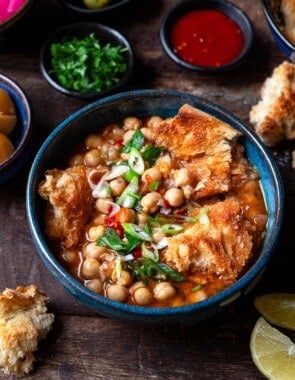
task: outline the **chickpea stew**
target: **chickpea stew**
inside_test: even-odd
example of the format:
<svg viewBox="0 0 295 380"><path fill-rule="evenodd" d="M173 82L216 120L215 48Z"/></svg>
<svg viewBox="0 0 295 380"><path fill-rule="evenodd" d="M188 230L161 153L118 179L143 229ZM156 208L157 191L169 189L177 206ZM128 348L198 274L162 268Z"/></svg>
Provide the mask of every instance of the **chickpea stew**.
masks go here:
<svg viewBox="0 0 295 380"><path fill-rule="evenodd" d="M56 257L69 272L91 290L113 300L140 306L157 307L174 307L201 301L230 286L246 271L263 243L267 221L267 214L257 172L247 159L239 139L241 133L223 122L187 104L182 106L175 117L164 119L157 115L141 118L130 116L87 136L68 158L63 168L47 170L45 178L39 185L39 195L46 200L45 219L46 233Z"/></svg>

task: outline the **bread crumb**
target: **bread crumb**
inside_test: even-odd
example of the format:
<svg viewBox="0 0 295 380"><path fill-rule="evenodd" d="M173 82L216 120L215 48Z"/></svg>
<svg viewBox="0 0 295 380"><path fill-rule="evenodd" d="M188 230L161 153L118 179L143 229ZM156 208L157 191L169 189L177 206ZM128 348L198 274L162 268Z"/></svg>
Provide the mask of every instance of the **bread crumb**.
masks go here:
<svg viewBox="0 0 295 380"><path fill-rule="evenodd" d="M256 132L265 144L269 146L273 146L283 139L295 139L295 64L285 61L275 68L271 76L266 79L261 89L261 99L257 104L253 106L250 112L250 121L254 126Z"/></svg>
<svg viewBox="0 0 295 380"><path fill-rule="evenodd" d="M22 376L30 372L33 368L33 363L35 359L33 353L37 348L39 340L45 338L48 333L51 329L54 319L54 314L48 313L46 305L47 297L34 284L27 287L20 286L15 289L7 289L2 293L0 293L0 364L5 374L10 375Z"/></svg>

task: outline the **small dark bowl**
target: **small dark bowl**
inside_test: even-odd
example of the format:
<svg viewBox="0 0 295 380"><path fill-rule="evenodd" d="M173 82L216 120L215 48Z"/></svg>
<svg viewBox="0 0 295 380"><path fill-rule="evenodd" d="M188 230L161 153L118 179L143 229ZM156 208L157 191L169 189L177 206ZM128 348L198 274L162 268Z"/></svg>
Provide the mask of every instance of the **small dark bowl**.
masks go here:
<svg viewBox="0 0 295 380"><path fill-rule="evenodd" d="M15 106L17 115L17 123L12 133L8 136L16 148L13 154L5 161L0 166L0 184L6 182L18 173L22 168L29 158L32 147L32 120L31 109L27 97L19 85L10 78L0 73L0 88L4 89L10 96Z"/></svg>
<svg viewBox="0 0 295 380"><path fill-rule="evenodd" d="M254 35L252 24L248 17L241 9L229 2L224 0L188 0L177 4L171 8L162 21L160 29L160 39L164 50L171 59L177 64L187 69L202 72L224 72L235 68L244 62L252 46ZM171 41L171 33L176 21L189 12L199 10L211 10L213 9L222 12L236 22L243 34L244 40L244 45L239 55L232 61L226 64L216 67L199 66L188 62L175 53ZM226 50L226 42L224 47Z"/></svg>
<svg viewBox="0 0 295 380"><path fill-rule="evenodd" d="M136 322L155 324L193 324L221 311L234 301L251 290L263 274L275 248L278 239L283 213L283 192L279 172L269 152L257 137L254 132L228 111L206 100L187 94L173 91L161 90L141 90L118 94L102 99L90 104L71 115L56 128L48 137L38 152L32 165L27 185L27 191L26 204L28 221L36 248L45 265L55 279L67 289L72 295L91 308L104 315ZM232 286L205 300L194 304L176 307L152 308L125 304L114 301L92 292L71 276L55 257L49 246L44 229L44 204L38 193L38 185L44 178L44 172L48 169L60 166L67 155L71 152L73 148L89 134L107 125L121 120L130 115L141 117L155 115L166 117L174 117L180 108L185 102L227 123L243 133L243 142L248 159L258 170L269 216L264 243L255 261L243 276L238 279Z"/></svg>
<svg viewBox="0 0 295 380"><path fill-rule="evenodd" d="M134 68L134 57L132 48L127 40L120 32L105 25L93 22L82 22L67 25L53 32L42 47L40 54L40 70L46 80L53 88L66 95L83 99L94 99L108 95L117 92L126 86L132 75ZM59 84L55 76L51 71L51 57L50 48L53 43L61 42L65 38L71 38L75 37L79 38L83 38L89 35L92 32L99 40L102 46L108 43L112 45L120 45L128 49L124 54L127 66L126 72L122 76L112 87L100 91L84 93L66 88Z"/></svg>
<svg viewBox="0 0 295 380"><path fill-rule="evenodd" d="M284 25L283 19L280 10L280 0L263 0L262 5L263 3L263 11L269 27L271 33L277 45L281 50L291 61L295 62L295 44L291 42L288 38L284 33L282 29Z"/></svg>
<svg viewBox="0 0 295 380"><path fill-rule="evenodd" d="M72 11L83 16L91 16L89 17L96 16L103 16L108 15L112 13L121 11L126 6L130 3L131 0L112 0L109 4L104 6L97 9L90 9L88 8L84 5L82 0L60 0L61 3L66 7Z"/></svg>

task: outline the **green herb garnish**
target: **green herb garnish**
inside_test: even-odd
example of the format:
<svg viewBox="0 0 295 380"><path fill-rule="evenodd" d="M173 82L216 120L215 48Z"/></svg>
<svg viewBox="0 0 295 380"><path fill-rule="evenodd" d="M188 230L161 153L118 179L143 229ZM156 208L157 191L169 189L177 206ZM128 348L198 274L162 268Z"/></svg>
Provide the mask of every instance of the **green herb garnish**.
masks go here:
<svg viewBox="0 0 295 380"><path fill-rule="evenodd" d="M52 68L51 73L55 75L59 83L66 88L77 91L82 93L97 92L107 89L114 85L127 70L127 66L124 54L128 49L120 45L113 46L109 44L102 46L93 33L81 39L75 37L70 39L64 39L59 43L53 43L51 46L51 64Z"/></svg>
<svg viewBox="0 0 295 380"><path fill-rule="evenodd" d="M123 148L123 152L125 153L129 153L133 147L138 150L139 150L142 148L145 142L145 138L142 132L138 129L137 129L130 140L128 140Z"/></svg>
<svg viewBox="0 0 295 380"><path fill-rule="evenodd" d="M149 280L153 278L156 279L169 279L176 282L180 282L184 280L184 277L179 273L172 269L171 267L164 263L159 262L155 262L153 258L143 257L128 263L129 266L134 276L137 280L141 280L145 283L148 283Z"/></svg>
<svg viewBox="0 0 295 380"><path fill-rule="evenodd" d="M151 146L147 146L143 153L142 152L142 156L150 165L154 165L154 164L160 155L163 151L163 148L161 147Z"/></svg>

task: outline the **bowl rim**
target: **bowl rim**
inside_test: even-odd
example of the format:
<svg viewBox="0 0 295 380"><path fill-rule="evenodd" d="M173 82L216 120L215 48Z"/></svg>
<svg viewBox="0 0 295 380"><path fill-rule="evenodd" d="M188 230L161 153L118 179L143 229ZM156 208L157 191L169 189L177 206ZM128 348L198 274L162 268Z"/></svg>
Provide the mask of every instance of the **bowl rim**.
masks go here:
<svg viewBox="0 0 295 380"><path fill-rule="evenodd" d="M120 0L116 3L107 5L98 9L91 9L77 5L73 4L67 0L59 0L64 6L73 11L86 15L102 15L110 12L127 4L133 0Z"/></svg>
<svg viewBox="0 0 295 380"><path fill-rule="evenodd" d="M5 169L9 167L12 163L22 155L23 151L28 144L30 140L32 133L32 113L30 104L28 98L26 94L20 85L10 77L0 72L0 88L2 88L8 92L11 97L12 92L16 98L17 97L25 112L27 119L25 125L23 125L23 131L22 137L19 143L15 148L15 151L10 155L8 159L3 162L0 166L0 171ZM14 105L16 109L19 108L18 105ZM11 100L15 103L13 99Z"/></svg>
<svg viewBox="0 0 295 380"><path fill-rule="evenodd" d="M26 193L26 207L29 226L39 254L46 266L50 266L50 272L68 291L74 295L78 293L82 294L84 303L98 311L97 305L110 308L118 313L135 317L149 317L160 319L164 316L170 318L180 317L184 314L190 314L206 309L211 306L221 305L227 300L242 294L242 289L249 288L254 280L262 273L276 246L281 227L283 214L284 192L281 177L273 157L266 147L252 130L232 113L219 105L200 97L186 93L172 90L143 89L134 91L124 92L100 99L83 107L69 116L54 129L41 146L32 164L28 179ZM197 303L181 306L162 308L151 308L121 303L108 299L89 290L67 272L50 251L44 238L34 207L34 196L37 186L35 177L38 171L38 167L48 147L52 146L59 135L71 127L73 121L106 104L146 97L160 97L164 99L167 95L180 97L185 101L193 100L209 108L216 115L225 117L233 122L235 126L239 125L245 135L253 141L270 169L270 173L274 180L276 192L276 202L274 230L270 236L267 245L263 245L259 258L253 263L248 271L237 280L234 284L217 294ZM56 276L60 276L59 280Z"/></svg>
<svg viewBox="0 0 295 380"><path fill-rule="evenodd" d="M269 0L262 0L262 8L267 21L271 26L275 32L284 43L286 45L287 45L290 50L295 50L295 43L292 43L281 30L274 18L272 9L271 8Z"/></svg>
<svg viewBox="0 0 295 380"><path fill-rule="evenodd" d="M176 64L196 72L206 72L217 73L232 70L244 62L250 52L254 39L254 27L248 15L238 6L226 0L208 0L201 2L198 0L187 0L187 1L178 3L172 6L163 18L160 27L160 40L163 48L166 53ZM226 64L219 67L198 66L198 65L191 64L183 59L175 53L171 47L167 37L167 28L171 19L173 20L175 15L181 10L194 5L196 5L196 9L218 9L222 12L227 15L240 26L239 21L235 18L234 20L228 13L229 9L233 10L239 18L241 20L245 23L248 32L247 39L244 34L244 45L238 56L233 60ZM172 22L174 23L176 19Z"/></svg>
<svg viewBox="0 0 295 380"><path fill-rule="evenodd" d="M42 46L39 55L39 67L42 74L48 84L56 90L65 95L87 100L91 100L106 96L117 91L128 83L134 71L135 61L133 49L128 39L121 32L114 28L102 23L91 21L79 21L62 26L52 31ZM46 67L46 55L49 55L48 52L53 41L62 40L62 36L56 40L57 36L62 35L67 36L67 33L76 28L78 29L83 27L89 29L89 35L93 29L93 33L98 34L102 31L117 39L118 43L128 49L126 56L127 70L120 79L120 80L111 87L105 90L85 93L80 92L66 88L59 84L49 73Z"/></svg>

